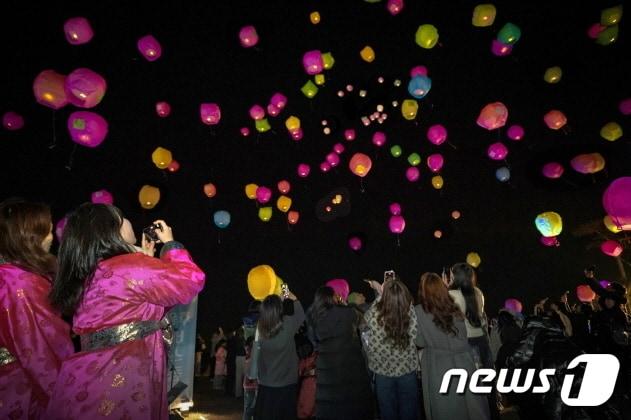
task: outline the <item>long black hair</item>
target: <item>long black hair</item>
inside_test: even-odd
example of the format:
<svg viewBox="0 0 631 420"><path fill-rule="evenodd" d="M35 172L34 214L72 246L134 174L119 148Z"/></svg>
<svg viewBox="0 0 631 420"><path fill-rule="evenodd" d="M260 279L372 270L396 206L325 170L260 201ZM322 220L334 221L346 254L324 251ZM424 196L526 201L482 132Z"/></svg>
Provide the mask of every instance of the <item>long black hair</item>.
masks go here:
<svg viewBox="0 0 631 420"><path fill-rule="evenodd" d="M335 290L328 286L322 286L317 289L314 297L314 301L307 312L307 319L310 326L314 328L318 322L331 307L335 306Z"/></svg>
<svg viewBox="0 0 631 420"><path fill-rule="evenodd" d="M260 306L260 315L258 321L258 328L259 332L263 338L270 338L275 336L280 331L282 324L283 307L281 298L274 294L273 294L266 297L262 302Z"/></svg>
<svg viewBox="0 0 631 420"><path fill-rule="evenodd" d="M450 288L453 289L459 289L464 297L466 306L465 316L466 318L472 326L477 328L481 327L480 310L475 291L476 279L476 275L473 267L466 263L458 263L453 266L451 270L453 274L453 282Z"/></svg>
<svg viewBox="0 0 631 420"><path fill-rule="evenodd" d="M63 239L58 252L58 273L51 292L50 298L54 306L60 309L65 315L72 316L80 303L85 289L91 280L100 261L116 256L132 252L130 247L121 236L120 231L123 220L122 212L117 207L101 204L85 203L70 215L64 231Z"/></svg>

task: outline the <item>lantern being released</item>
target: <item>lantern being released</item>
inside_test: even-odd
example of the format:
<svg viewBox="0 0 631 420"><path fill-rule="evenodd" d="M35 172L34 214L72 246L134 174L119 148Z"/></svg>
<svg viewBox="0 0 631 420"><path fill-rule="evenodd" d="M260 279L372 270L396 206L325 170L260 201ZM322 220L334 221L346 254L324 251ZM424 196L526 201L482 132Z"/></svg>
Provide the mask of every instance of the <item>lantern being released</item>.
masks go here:
<svg viewBox="0 0 631 420"><path fill-rule="evenodd" d="M69 116L67 125L71 139L76 143L88 147L93 148L99 146L104 140L108 132L108 125L106 120L98 114L87 111L78 111L73 113Z"/></svg>
<svg viewBox="0 0 631 420"><path fill-rule="evenodd" d="M555 212L545 212L538 215L535 220L535 224L539 232L545 237L553 237L557 236L561 233L563 225L561 216Z"/></svg>
<svg viewBox="0 0 631 420"><path fill-rule="evenodd" d="M87 68L79 68L70 73L65 80L65 91L69 102L78 107L85 108L91 108L99 104L103 98L105 94L107 86L105 79L97 73Z"/></svg>
<svg viewBox="0 0 631 420"><path fill-rule="evenodd" d="M271 266L267 265L259 265L250 270L247 277L248 290L253 298L257 300L261 301L269 295L274 294L280 295L281 291L281 287L283 283L282 279L278 277Z"/></svg>
<svg viewBox="0 0 631 420"><path fill-rule="evenodd" d="M33 93L38 103L56 110L63 107L69 102L67 96L65 89L65 84L66 76L58 73L53 70L44 70L36 77L33 83Z"/></svg>
<svg viewBox="0 0 631 420"><path fill-rule="evenodd" d="M79 45L87 43L91 40L94 34L90 24L86 18L82 17L75 17L67 20L64 24L64 32L66 39L70 44L75 45Z"/></svg>
<svg viewBox="0 0 631 420"><path fill-rule="evenodd" d="M137 47L142 56L147 60L151 62L157 60L161 55L162 51L161 46L157 39L151 35L147 35L137 40Z"/></svg>

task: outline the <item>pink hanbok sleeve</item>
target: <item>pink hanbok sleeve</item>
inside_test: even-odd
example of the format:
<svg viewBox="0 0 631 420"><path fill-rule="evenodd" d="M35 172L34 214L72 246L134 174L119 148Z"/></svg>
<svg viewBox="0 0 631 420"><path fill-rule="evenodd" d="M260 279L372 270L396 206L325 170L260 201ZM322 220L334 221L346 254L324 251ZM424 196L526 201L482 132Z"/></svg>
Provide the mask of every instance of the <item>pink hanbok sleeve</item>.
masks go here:
<svg viewBox="0 0 631 420"><path fill-rule="evenodd" d="M205 273L193 262L189 253L183 249L171 249L163 254L160 259L143 256L143 264L134 270L132 274L136 280L136 284L133 290L142 299L153 304L168 307L180 304L188 304L202 289L205 283Z"/></svg>
<svg viewBox="0 0 631 420"><path fill-rule="evenodd" d="M49 282L41 276L18 269L0 272L0 282L6 285L3 291L8 294L2 297L3 313L0 317L0 344L8 349L18 360L33 385L33 390L38 399L48 400L52 392L62 360L73 354L73 347L70 337L70 327L51 306L47 299L51 287Z"/></svg>

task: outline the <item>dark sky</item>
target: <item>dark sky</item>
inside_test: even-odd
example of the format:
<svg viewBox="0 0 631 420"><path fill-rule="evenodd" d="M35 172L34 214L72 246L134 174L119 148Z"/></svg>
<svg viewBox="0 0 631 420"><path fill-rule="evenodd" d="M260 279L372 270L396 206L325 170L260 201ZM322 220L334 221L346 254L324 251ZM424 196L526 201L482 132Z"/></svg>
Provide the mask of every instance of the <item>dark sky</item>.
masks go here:
<svg viewBox="0 0 631 420"><path fill-rule="evenodd" d="M137 231L157 218L165 218L207 273L207 286L199 298L202 332L219 323L234 328L250 302L245 279L250 267L270 263L303 301L310 302L315 288L330 278L347 278L353 289L367 292L361 278L381 278L385 269L395 269L415 294L419 275L463 260L470 250L480 253L479 279L492 313L509 297L520 298L529 309L537 298L574 289L584 265L595 263L602 278L618 279L616 260L599 253L597 235L579 236L573 234L580 226L602 219L601 193L614 178L631 175L631 124L617 109L620 100L631 96L628 18L623 18L617 43L604 47L587 38L586 29L600 18L600 10L613 2L503 2L496 4L498 11L493 27L473 28L470 18L476 2L408 1L401 15L390 16L383 3L371 4L361 1L228 1L196 2L4 2L1 20L4 72L0 112L14 110L25 116L26 128L16 132L1 131L2 183L0 198L18 195L51 203L56 219L90 197L90 192L104 188L113 193L116 203L134 223ZM97 150L73 146L65 126L73 105L55 112L34 102L31 86L37 73L48 68L66 74L79 67L88 67L104 76L109 86L103 101L92 110L109 120L109 136ZM293 208L301 212L299 224L289 227L285 215L276 210L269 224L258 220L256 204L245 197L244 186L252 182L274 189L280 179L291 181ZM426 65L433 83L415 122L406 121L389 103L409 97L406 89L410 67ZM315 49L332 52L336 66L325 74L328 81L313 100L305 98L298 89L309 79L301 66L302 53ZM259 136L240 137L240 126L254 127L247 111L254 103L265 105L277 90L290 98L280 117L270 119L273 130ZM348 187L352 202L351 214L326 224L315 219L315 202L336 187ZM564 219L559 248L542 247L533 219L542 211L557 211ZM96 36L87 45L71 46L64 39L62 23L72 16L86 16L92 24ZM482 106L500 100L509 108L508 126L491 133L474 123ZM509 57L494 57L490 51L491 41L507 21L520 26L523 35ZM584 152L600 152L608 162L605 170L594 175L578 175L569 166L570 158ZM374 164L361 193L359 180L347 168L351 154L361 151L370 155ZM174 175L155 168L149 156L158 145L170 149L182 167ZM150 64L136 51L136 39L151 33L162 43L163 57ZM427 51L414 44L414 32L423 23L435 24L440 34L439 45ZM146 183L161 187L162 201L153 211L141 210L137 200L138 189ZM444 154L444 188L438 192L431 185L426 156L438 152ZM388 229L388 204L394 201L401 203L407 226L399 241ZM201 102L219 102L223 118L213 131L200 122L198 109ZM339 167L324 175L317 167L337 141L347 146ZM364 128L358 118L381 102L390 116L384 125ZM405 180L406 156L413 151L422 155L421 180L414 185ZM448 127L450 144L433 146L424 138L428 127L438 122ZM254 24L261 39L256 49L243 49L238 42L239 27ZM569 123L564 130L552 131L543 124L543 115L552 108L565 112ZM299 115L306 135L300 144L289 139L283 122L290 115ZM556 159L567 167L560 180L550 181L540 175L541 164ZM614 143L599 138L600 127L611 120L621 124L626 134ZM506 163L490 161L485 155L489 143L502 140L510 150ZM212 213L220 208L231 212L232 224L221 232L213 225ZM556 65L563 68L562 82L553 86L543 81L544 69ZM364 251L355 255L346 244L350 233L361 233L365 238ZM506 127L519 123L527 130L523 142L507 140ZM172 105L172 116L158 119L153 106L160 99ZM370 144L373 131L385 131L389 143L382 150ZM510 183L497 182L494 171L507 163L511 171ZM312 164L312 173L306 180L297 177L295 168L300 161ZM358 52L367 44L377 52L373 63L362 62ZM210 200L201 192L203 184L210 181L217 185L218 195ZM343 128L356 128L358 135L353 143L343 141ZM335 93L348 84L355 86L355 93L341 100ZM387 151L392 144L402 145L404 155L396 160ZM332 121L333 134L323 135L320 120ZM312 26L308 13L318 10L322 23ZM455 208L463 214L458 221L449 218ZM432 236L437 227L445 234L439 241ZM362 88L369 92L363 100L356 93ZM56 147L49 149L55 127ZM392 85L398 77L403 87Z"/></svg>

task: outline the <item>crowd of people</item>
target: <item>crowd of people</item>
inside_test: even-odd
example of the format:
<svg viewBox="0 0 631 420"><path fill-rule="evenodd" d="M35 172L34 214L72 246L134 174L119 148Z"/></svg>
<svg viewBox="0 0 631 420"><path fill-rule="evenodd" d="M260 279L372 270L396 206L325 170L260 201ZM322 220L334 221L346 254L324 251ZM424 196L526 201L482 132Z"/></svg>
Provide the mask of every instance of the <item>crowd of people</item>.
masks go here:
<svg viewBox="0 0 631 420"><path fill-rule="evenodd" d="M489 319L474 267L459 262L441 275L427 272L420 276L416 297L393 271L385 272L383 281L365 280L375 294L369 303L365 296L326 285L318 288L308 310L288 288L251 307L242 327L226 335L220 327L208 343L199 335L196 348L196 374L213 376L213 387L244 398L243 419L428 419L631 419L631 319L626 311L627 289L618 282L596 282L593 270L587 269L583 280L598 296L593 301L570 305L567 293L559 299L542 298L528 315L508 307ZM154 221L155 242L144 234L139 248L131 224L115 206L88 203L80 206L69 217L56 258L49 252L53 238L51 213L47 205L9 199L0 205L0 419L74 419L106 416L129 419L168 419L166 379L166 347L173 335L164 316L169 307L190 302L204 286L205 276L163 220ZM585 365L569 366L572 359L584 353L613 354L621 364L612 397L598 408L564 404L561 396L565 376L571 373L579 390ZM491 392L481 393L445 382L445 374L453 368L470 376L478 369L555 369L546 393ZM157 242L163 243L159 258L154 257Z"/></svg>

